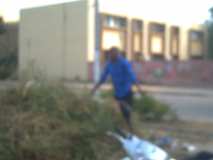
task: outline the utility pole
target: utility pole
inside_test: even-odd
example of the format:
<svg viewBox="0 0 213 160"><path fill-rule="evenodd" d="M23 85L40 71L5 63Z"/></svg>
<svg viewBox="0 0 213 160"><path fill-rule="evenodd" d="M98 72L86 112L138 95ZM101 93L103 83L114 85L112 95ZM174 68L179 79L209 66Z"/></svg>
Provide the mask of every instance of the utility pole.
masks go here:
<svg viewBox="0 0 213 160"><path fill-rule="evenodd" d="M99 5L99 1L97 0L95 0L95 28L94 26L95 30L95 54L94 59L93 70L94 70L93 74L93 78L95 83L98 83L100 75L100 39L101 27L100 22L101 22L100 20L101 16L100 18Z"/></svg>

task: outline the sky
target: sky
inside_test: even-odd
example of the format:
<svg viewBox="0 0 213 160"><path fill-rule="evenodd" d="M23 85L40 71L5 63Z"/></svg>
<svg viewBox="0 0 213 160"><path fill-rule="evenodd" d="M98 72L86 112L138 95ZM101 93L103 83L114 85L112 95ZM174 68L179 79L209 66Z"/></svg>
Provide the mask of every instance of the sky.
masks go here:
<svg viewBox="0 0 213 160"><path fill-rule="evenodd" d="M114 9L118 9L123 10L123 12L129 11L138 12L148 18L152 19L167 20L172 21L175 23L180 23L184 24L188 23L192 24L199 23L203 23L209 16L208 9L213 6L213 0L145 0L100 0L101 7L103 10L107 10L107 8ZM15 21L19 20L20 9L33 7L51 4L55 4L60 3L72 1L73 0L0 0L0 15L2 15L6 21Z"/></svg>

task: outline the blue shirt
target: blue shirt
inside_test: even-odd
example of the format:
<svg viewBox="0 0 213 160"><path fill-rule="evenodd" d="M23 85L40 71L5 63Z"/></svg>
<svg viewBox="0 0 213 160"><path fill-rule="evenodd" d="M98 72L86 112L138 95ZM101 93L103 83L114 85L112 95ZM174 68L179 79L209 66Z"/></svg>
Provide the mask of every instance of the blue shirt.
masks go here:
<svg viewBox="0 0 213 160"><path fill-rule="evenodd" d="M131 90L133 84L137 82L136 77L132 69L132 67L130 63L124 58L122 57L118 57L118 59L114 62L109 61L106 65L101 76L100 80L100 84L104 83L109 75L111 77L115 93L115 96L119 98L125 97Z"/></svg>

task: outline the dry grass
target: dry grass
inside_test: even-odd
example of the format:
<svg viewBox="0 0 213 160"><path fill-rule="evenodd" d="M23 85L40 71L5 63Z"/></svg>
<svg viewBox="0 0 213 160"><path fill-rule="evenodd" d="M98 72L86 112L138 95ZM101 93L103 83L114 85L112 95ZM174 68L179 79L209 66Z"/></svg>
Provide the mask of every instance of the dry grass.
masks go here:
<svg viewBox="0 0 213 160"><path fill-rule="evenodd" d="M108 107L109 102L101 104L95 102L86 94L79 96L66 89L62 86L56 85L39 84L41 85L33 86L27 89L27 91L22 87L10 90L1 95L0 104L1 109L0 112L0 159L5 160L63 160L85 160L108 159L117 151L119 151L119 145L114 141L108 138L105 134L107 130L113 130L116 124L120 123L118 117L111 107Z"/></svg>
<svg viewBox="0 0 213 160"><path fill-rule="evenodd" d="M87 93L76 94L69 90L58 84L52 84L50 85L43 82L37 84L32 83L26 87L20 86L19 88L8 90L0 94L0 160L107 160L120 159L124 155L118 142L106 136L106 131L110 130L113 131L116 126L124 126L120 113L116 111L115 106L112 99L106 97L104 101L101 103L94 101L91 96ZM140 126L140 118L134 118L134 123L138 126ZM140 117L141 111L134 113L135 117ZM140 128L139 128L136 132L140 133Z"/></svg>

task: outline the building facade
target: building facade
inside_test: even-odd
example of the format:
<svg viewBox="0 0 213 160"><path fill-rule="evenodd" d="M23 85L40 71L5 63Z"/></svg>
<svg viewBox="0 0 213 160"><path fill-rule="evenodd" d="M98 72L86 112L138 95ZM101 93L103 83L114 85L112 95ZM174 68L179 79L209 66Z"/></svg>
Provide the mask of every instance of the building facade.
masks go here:
<svg viewBox="0 0 213 160"><path fill-rule="evenodd" d="M91 66L94 61L95 53L95 20L96 16L95 11L95 0L81 0L73 2L41 7L22 10L21 15L19 37L19 67L20 75L30 68L30 72L41 72L50 79L71 80L77 79L86 80L91 79ZM183 26L164 21L160 21L156 19L150 19L144 18L140 12L132 12L128 8L113 5L106 8L104 3L100 3L99 14L101 18L100 42L98 43L101 53L100 60L103 65L105 58L104 51L113 46L118 47L129 60L141 59L144 61L185 61L193 59L204 59L206 52L206 33L204 28L200 25ZM119 8L123 8L122 12Z"/></svg>
<svg viewBox="0 0 213 160"><path fill-rule="evenodd" d="M128 59L133 60L136 55L141 55L144 60L179 60L181 61L193 59L201 59L205 58L206 54L206 32L202 25L197 25L186 26L176 25L169 22L159 22L156 20L148 20L143 18L143 16L131 16L126 14L112 13L101 13L102 17L101 32L101 42L100 47L102 51L106 50L112 46L116 46L120 48L127 55Z"/></svg>

